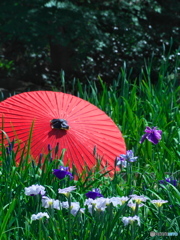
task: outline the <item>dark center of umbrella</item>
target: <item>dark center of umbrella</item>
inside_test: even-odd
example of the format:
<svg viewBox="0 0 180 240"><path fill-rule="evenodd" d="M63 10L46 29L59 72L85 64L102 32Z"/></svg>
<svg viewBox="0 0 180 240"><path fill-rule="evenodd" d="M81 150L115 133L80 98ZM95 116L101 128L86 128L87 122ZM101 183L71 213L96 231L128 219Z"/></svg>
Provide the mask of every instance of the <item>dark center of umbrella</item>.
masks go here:
<svg viewBox="0 0 180 240"><path fill-rule="evenodd" d="M62 119L53 119L49 122L51 123L51 127L54 129L58 129L69 130L69 126L66 120Z"/></svg>

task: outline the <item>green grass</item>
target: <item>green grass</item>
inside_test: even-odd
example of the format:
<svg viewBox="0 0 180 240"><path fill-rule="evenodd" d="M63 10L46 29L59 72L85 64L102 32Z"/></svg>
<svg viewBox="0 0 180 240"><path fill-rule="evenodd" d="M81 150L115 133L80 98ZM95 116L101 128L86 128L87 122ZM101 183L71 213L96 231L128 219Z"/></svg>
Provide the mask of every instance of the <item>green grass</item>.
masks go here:
<svg viewBox="0 0 180 240"><path fill-rule="evenodd" d="M49 154L43 164L27 163L29 157L23 155L21 164L15 166L15 152L6 153L5 147L1 143L0 190L0 240L39 240L43 239L62 240L92 240L151 239L150 232L176 232L180 235L179 223L180 219L180 153L179 149L180 135L180 128L179 97L180 89L178 85L178 75L177 70L179 66L178 59L173 69L171 69L167 59L159 67L159 79L155 84L151 84L151 71L152 65L150 61L133 82L125 65L121 70L118 79L113 81L111 86L107 86L102 79L98 79L99 89L96 82L90 82L86 85L82 85L79 81L72 81L72 93L96 105L110 116L122 131L128 150L132 149L138 158L136 162L132 163L130 168L117 172L113 178L109 178L102 174L98 166L91 170L87 170L77 179L71 181L67 178L60 180L52 174L52 170L63 164L63 153L59 159L54 159L51 163ZM122 221L122 217L134 216L135 212L125 204L114 208L111 203L104 211L94 211L92 215L85 208L85 213L74 216L65 209L60 210L42 207L40 196L26 196L23 189L34 184L40 184L46 188L46 196L63 201L79 202L81 207L84 208L85 194L93 188L99 188L105 198L126 196L130 194L145 195L148 199L142 208L136 208L136 213L140 218L140 227L136 223L125 227ZM146 141L142 144L138 143L144 132L146 126L156 126L163 132L161 141L156 145ZM58 188L62 188L76 185L76 190L71 193L70 198L58 194ZM51 218L31 221L31 215L40 212L47 212ZM170 184L162 185L158 182L166 177L171 177L179 181L177 187ZM158 209L149 201L155 199L161 199L169 201ZM157 236L153 239L165 239L165 237ZM168 239L178 239L178 237L168 237ZM71 171L76 175L75 168ZM65 90L65 80L63 86Z"/></svg>

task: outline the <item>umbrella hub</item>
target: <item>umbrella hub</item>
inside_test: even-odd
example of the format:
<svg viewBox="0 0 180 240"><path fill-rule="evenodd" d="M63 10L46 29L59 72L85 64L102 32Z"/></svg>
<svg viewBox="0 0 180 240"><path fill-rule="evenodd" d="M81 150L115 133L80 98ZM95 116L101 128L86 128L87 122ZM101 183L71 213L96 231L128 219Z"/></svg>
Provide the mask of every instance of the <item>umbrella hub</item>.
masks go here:
<svg viewBox="0 0 180 240"><path fill-rule="evenodd" d="M66 120L62 119L52 119L50 122L52 128L55 129L69 130L69 126Z"/></svg>

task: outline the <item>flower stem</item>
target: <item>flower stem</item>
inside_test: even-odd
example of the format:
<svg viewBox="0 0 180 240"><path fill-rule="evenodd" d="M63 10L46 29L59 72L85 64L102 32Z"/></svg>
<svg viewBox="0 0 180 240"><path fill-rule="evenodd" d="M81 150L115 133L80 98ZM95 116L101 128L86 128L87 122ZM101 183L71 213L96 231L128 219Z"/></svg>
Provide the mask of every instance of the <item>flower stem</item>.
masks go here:
<svg viewBox="0 0 180 240"><path fill-rule="evenodd" d="M39 222L39 239L43 239L42 232L43 232L42 229L42 219L40 219Z"/></svg>
<svg viewBox="0 0 180 240"><path fill-rule="evenodd" d="M158 210L159 219L158 226L158 232L161 232L162 224L162 220L161 211L161 207L159 207Z"/></svg>
<svg viewBox="0 0 180 240"><path fill-rule="evenodd" d="M135 238L135 234L134 223L132 223L131 226L131 239L134 240Z"/></svg>
<svg viewBox="0 0 180 240"><path fill-rule="evenodd" d="M71 203L70 194L68 197L69 210L68 208L68 240L71 240Z"/></svg>
<svg viewBox="0 0 180 240"><path fill-rule="evenodd" d="M132 188L131 190L132 186L132 167L130 162L128 162L127 167L127 180L129 188L129 193L127 194L132 194Z"/></svg>

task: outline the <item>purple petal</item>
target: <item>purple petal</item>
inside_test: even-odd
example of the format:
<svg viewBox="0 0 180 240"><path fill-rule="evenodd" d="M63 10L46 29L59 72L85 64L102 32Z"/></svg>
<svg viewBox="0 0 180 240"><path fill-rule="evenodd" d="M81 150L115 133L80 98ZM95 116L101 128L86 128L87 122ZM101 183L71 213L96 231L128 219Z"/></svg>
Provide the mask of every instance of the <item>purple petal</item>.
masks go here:
<svg viewBox="0 0 180 240"><path fill-rule="evenodd" d="M97 192L89 191L91 192L86 193L86 197L89 198L95 199L99 197L103 197L103 195L101 193Z"/></svg>
<svg viewBox="0 0 180 240"><path fill-rule="evenodd" d="M162 184L166 184L165 180L159 180L159 183Z"/></svg>
<svg viewBox="0 0 180 240"><path fill-rule="evenodd" d="M132 157L134 158L130 158L129 161L130 162L134 162L139 158L137 157Z"/></svg>
<svg viewBox="0 0 180 240"><path fill-rule="evenodd" d="M49 152L52 151L52 148L50 144L48 144L48 150Z"/></svg>
<svg viewBox="0 0 180 240"><path fill-rule="evenodd" d="M177 180L171 180L171 184L175 186L177 186Z"/></svg>
<svg viewBox="0 0 180 240"><path fill-rule="evenodd" d="M176 187L178 182L177 181L177 180L169 178L164 179L166 180L160 180L159 183L165 185L168 183L169 183L175 186Z"/></svg>
<svg viewBox="0 0 180 240"><path fill-rule="evenodd" d="M150 127L146 127L145 131L143 132L150 133L152 132L152 130Z"/></svg>
<svg viewBox="0 0 180 240"><path fill-rule="evenodd" d="M62 179L66 177L67 176L69 176L72 181L73 177L73 176L70 172L61 170L62 169L55 169L54 168L53 173L57 178Z"/></svg>
<svg viewBox="0 0 180 240"><path fill-rule="evenodd" d="M119 160L123 161L127 159L127 155L123 154L122 155L121 153L120 158Z"/></svg>
<svg viewBox="0 0 180 240"><path fill-rule="evenodd" d="M64 171L69 171L69 167L61 166L60 165L59 170Z"/></svg>
<svg viewBox="0 0 180 240"><path fill-rule="evenodd" d="M127 154L128 158L132 158L134 155L133 151L131 150L127 150Z"/></svg>
<svg viewBox="0 0 180 240"><path fill-rule="evenodd" d="M170 183L171 181L171 179L170 178L166 178L165 181Z"/></svg>
<svg viewBox="0 0 180 240"><path fill-rule="evenodd" d="M161 139L162 131L160 130L157 130L153 131L154 134L157 139L160 140Z"/></svg>
<svg viewBox="0 0 180 240"><path fill-rule="evenodd" d="M144 134L141 138L140 143L143 143L147 137L148 137L149 133Z"/></svg>
<svg viewBox="0 0 180 240"><path fill-rule="evenodd" d="M147 136L147 139L151 142L155 144L158 144L159 140L158 138L157 140L156 134L155 136L154 132L150 134Z"/></svg>
<svg viewBox="0 0 180 240"><path fill-rule="evenodd" d="M99 188L95 188L91 191L98 193L101 193Z"/></svg>

